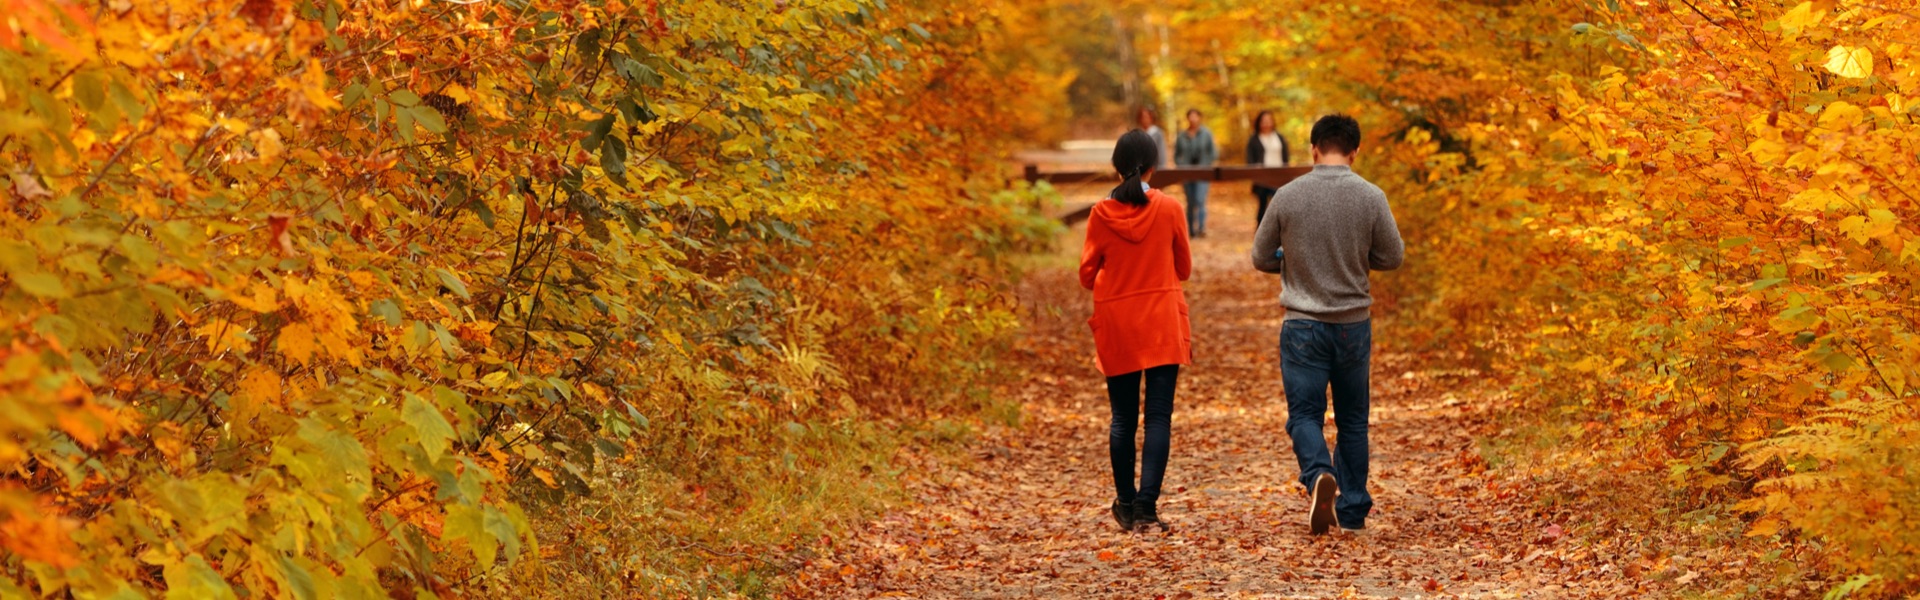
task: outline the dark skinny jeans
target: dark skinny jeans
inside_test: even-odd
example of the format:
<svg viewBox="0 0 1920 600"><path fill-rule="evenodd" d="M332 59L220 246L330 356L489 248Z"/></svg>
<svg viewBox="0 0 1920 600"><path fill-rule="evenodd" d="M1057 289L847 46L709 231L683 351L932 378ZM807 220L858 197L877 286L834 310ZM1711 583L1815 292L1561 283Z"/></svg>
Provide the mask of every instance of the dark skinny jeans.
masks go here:
<svg viewBox="0 0 1920 600"><path fill-rule="evenodd" d="M1143 507L1156 506L1169 456L1170 423L1178 374L1179 365L1165 365L1107 378L1112 414L1109 443L1117 500ZM1134 484L1134 440L1137 425L1140 421L1140 396L1143 373L1145 381L1145 431L1138 490Z"/></svg>

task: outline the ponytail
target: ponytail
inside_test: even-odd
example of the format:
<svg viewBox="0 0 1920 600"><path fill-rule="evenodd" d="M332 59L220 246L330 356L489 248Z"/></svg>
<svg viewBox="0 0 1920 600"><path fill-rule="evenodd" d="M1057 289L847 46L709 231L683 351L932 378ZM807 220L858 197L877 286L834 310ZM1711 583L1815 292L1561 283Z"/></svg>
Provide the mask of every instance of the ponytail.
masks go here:
<svg viewBox="0 0 1920 600"><path fill-rule="evenodd" d="M1150 201L1143 188L1143 179L1158 161L1160 149L1152 137L1141 130L1134 129L1121 136L1116 145L1111 161L1116 170L1125 180L1109 194L1111 198L1129 205L1142 206Z"/></svg>

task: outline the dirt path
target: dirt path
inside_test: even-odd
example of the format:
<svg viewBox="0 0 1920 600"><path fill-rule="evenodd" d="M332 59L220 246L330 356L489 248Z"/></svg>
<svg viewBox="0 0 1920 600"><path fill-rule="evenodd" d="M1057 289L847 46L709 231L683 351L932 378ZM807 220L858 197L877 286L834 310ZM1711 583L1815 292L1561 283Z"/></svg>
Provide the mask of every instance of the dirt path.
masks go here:
<svg viewBox="0 0 1920 600"><path fill-rule="evenodd" d="M1235 186L1217 186L1211 238L1196 241L1195 276L1189 287L1197 363L1182 373L1174 418L1172 457L1160 511L1175 527L1166 535L1121 533L1106 512L1112 493L1104 443L1108 413L1102 380L1092 366L1093 346L1084 324L1091 308L1066 259L1032 274L1021 290L1031 326L1018 351L1026 372L1004 389L1024 403L1023 425L985 431L958 462L907 458L914 502L834 541L798 573L788 593L798 597L1029 598L1434 598L1606 598L1663 595L1655 583L1627 578L1609 552L1565 535L1509 482L1487 476L1468 431L1478 400L1453 395L1472 374L1422 371L1413 356L1376 353L1374 366L1372 486L1377 508L1364 535L1308 536L1305 505L1283 426L1286 415L1275 349L1280 321L1277 280L1251 271L1243 252L1252 230L1251 204ZM1062 239L1062 254L1076 254L1082 234L1078 230ZM1375 338L1394 335L1390 324L1380 324Z"/></svg>

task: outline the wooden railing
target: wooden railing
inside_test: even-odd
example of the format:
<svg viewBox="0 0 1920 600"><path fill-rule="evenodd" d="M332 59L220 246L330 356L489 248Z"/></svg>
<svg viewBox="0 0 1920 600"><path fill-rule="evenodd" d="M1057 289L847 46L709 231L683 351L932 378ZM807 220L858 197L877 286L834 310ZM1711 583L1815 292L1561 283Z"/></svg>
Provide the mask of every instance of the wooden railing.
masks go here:
<svg viewBox="0 0 1920 600"><path fill-rule="evenodd" d="M1215 167L1169 168L1156 170L1148 179L1149 186L1164 188L1191 181L1250 181L1277 188L1312 170L1310 166L1284 167L1219 166ZM1057 185L1108 182L1117 185L1121 178L1112 170L1042 172L1037 165L1028 164L1024 169L1024 179L1029 182L1045 181ZM1059 217L1062 222L1069 225L1085 220L1091 211L1092 203L1082 203L1071 207Z"/></svg>

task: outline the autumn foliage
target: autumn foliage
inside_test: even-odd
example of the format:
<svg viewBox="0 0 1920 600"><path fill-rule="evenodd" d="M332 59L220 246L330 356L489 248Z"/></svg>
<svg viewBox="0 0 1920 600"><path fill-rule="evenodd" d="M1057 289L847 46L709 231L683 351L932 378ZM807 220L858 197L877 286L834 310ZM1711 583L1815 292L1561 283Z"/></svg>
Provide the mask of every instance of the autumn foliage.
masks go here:
<svg viewBox="0 0 1920 600"><path fill-rule="evenodd" d="M650 1L548 0L501 2L294 0L103 2L4 0L0 36L0 164L6 175L0 242L0 595L100 597L165 590L169 597L418 597L472 593L508 578L540 590L545 557L533 518L570 519L570 498L607 487L609 469L636 474L678 506L732 520L756 493L834 494L797 476L845 454L866 418L957 410L981 403L966 391L1013 320L1002 296L1013 254L1051 230L1027 192L1000 192L999 157L1021 121L990 106L1037 100L997 28L996 3L925 2L885 9L881 0ZM618 547L604 582L646 591L667 577L628 561L642 549Z"/></svg>
<svg viewBox="0 0 1920 600"><path fill-rule="evenodd" d="M1920 590L1920 475L1911 470L1920 431L1920 232L1920 50L1920 4L1906 1L1664 2L1567 1L1464 2L1194 3L1173 22L1256 24L1224 38L1220 58L1238 77L1221 88L1208 65L1192 65L1191 85L1215 95L1241 94L1286 112L1352 111L1374 134L1362 151L1361 169L1387 189L1409 242L1407 269L1385 281L1386 301L1400 317L1394 336L1410 347L1465 351L1504 375L1527 420L1554 423L1594 457L1583 469L1669 489L1645 506L1721 507L1742 518L1747 537L1809 544L1846 589L1898 593Z"/></svg>

